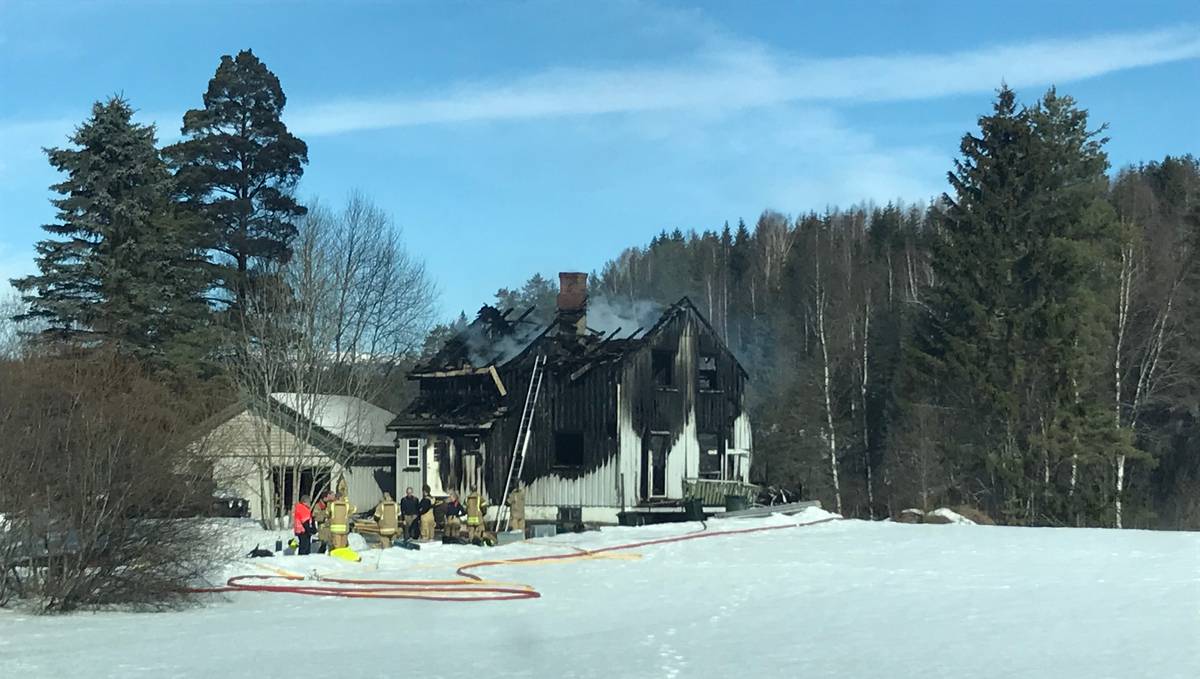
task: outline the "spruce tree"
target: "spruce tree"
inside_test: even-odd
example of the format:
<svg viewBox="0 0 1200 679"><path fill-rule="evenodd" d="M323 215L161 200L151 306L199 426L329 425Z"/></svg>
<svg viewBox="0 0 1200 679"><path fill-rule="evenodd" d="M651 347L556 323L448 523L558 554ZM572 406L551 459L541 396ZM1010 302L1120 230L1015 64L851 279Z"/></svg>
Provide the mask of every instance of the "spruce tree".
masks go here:
<svg viewBox="0 0 1200 679"><path fill-rule="evenodd" d="M43 337L83 347L109 345L122 353L160 365L176 360L195 360L198 352L185 349L207 325L208 307L201 296L209 282L200 231L195 223L179 213L171 201L171 175L155 146L155 127L132 122L133 109L121 96L93 106L92 115L69 139L77 148L47 149L50 165L68 177L51 188L62 196L52 201L58 210L58 222L42 226L52 237L38 243L36 263L41 273L12 281L30 308L21 318L38 320L44 327Z"/></svg>
<svg viewBox="0 0 1200 679"><path fill-rule="evenodd" d="M1014 521L1041 522L1066 519L1067 499L1077 500L1079 465L1088 462L1082 451L1117 451L1128 445L1103 426L1094 406L1105 340L1106 316L1113 300L1110 277L1117 252L1116 220L1105 202L1107 162L1099 132L1087 129L1087 114L1052 90L1034 107L1018 110L1013 91L1001 88L992 115L980 118L979 134L964 136L961 155L949 177L954 194L942 196L945 207L934 260L938 283L929 298L930 313L921 321L915 370L926 373L932 393L970 422L966 445L958 447L958 473L979 483L989 507Z"/></svg>
<svg viewBox="0 0 1200 679"><path fill-rule="evenodd" d="M203 98L204 107L186 112L181 130L184 140L164 150L177 169L176 177L182 196L213 227L214 249L221 254L222 283L231 302L240 303L247 291L254 268L284 263L290 258L290 245L297 233L296 220L307 212L292 195L307 162L306 143L290 133L280 117L287 100L277 77L248 49L234 56L223 56Z"/></svg>

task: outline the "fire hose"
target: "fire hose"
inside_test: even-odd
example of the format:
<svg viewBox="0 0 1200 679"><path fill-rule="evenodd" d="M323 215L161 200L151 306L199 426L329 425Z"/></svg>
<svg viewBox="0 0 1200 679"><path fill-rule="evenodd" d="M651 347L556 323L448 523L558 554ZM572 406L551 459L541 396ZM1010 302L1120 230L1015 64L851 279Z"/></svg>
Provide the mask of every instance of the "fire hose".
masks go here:
<svg viewBox="0 0 1200 679"><path fill-rule="evenodd" d="M709 532L706 527L685 534L591 549L574 548L571 552L506 559L474 561L460 566L455 571L460 579L422 580L401 580L326 578L311 580L302 575L280 571L274 575L247 574L230 577L223 586L190 589L195 593L254 592L284 593L311 596L352 598L408 599L455 602L505 601L540 598L541 594L529 585L490 581L472 572L482 568L596 558L606 554L644 547L705 538L746 534L811 526L837 520L842 517L828 517L810 522ZM262 581L281 580L305 584L270 584Z"/></svg>

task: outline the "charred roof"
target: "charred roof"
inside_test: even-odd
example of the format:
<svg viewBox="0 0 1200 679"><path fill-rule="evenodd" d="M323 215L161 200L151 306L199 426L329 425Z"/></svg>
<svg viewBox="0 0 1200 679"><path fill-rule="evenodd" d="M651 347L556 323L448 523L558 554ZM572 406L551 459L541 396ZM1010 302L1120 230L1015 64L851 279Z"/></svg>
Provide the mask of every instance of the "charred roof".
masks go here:
<svg viewBox="0 0 1200 679"><path fill-rule="evenodd" d="M533 307L514 317L512 309L503 311L488 305L481 308L475 320L456 336L450 339L434 357L411 372L409 378L422 380L421 393L389 427L411 428L429 424L460 426L464 428L486 428L492 420L506 412L505 397L512 385L505 385L501 377L507 365L521 362L531 350L545 354L547 369L572 382L597 366L617 362L651 342L660 329L679 313L692 313L716 336L716 332L689 299L685 297L664 310L650 328L617 326L605 331L587 327L575 310L560 311L552 323L542 324L530 320ZM745 376L745 371L733 358L738 370Z"/></svg>

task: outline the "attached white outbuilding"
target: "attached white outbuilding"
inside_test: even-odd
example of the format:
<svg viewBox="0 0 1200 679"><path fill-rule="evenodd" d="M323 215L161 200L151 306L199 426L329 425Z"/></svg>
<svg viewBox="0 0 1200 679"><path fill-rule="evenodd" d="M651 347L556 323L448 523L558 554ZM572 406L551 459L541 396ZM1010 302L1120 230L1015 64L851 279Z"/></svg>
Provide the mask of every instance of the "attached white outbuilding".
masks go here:
<svg viewBox="0 0 1200 679"><path fill-rule="evenodd" d="M355 396L280 392L265 398L252 398L229 408L209 422L196 446L210 462L219 495L247 499L253 519L286 515L294 499L301 494L317 495L345 478L350 501L361 510L374 506L386 491L395 495L396 463L394 435L387 432L387 425L396 415Z"/></svg>

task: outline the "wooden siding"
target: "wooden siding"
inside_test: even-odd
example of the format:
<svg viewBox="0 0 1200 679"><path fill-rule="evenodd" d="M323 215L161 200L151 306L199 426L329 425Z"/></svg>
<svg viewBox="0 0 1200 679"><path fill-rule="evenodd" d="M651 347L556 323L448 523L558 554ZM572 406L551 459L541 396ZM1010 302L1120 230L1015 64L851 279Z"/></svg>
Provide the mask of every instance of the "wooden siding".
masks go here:
<svg viewBox="0 0 1200 679"><path fill-rule="evenodd" d="M527 487L526 503L533 504L617 506L616 479L613 464L617 449L616 412L616 393L620 364L613 362L596 366L575 380L570 379L570 370L554 365L547 366L533 421L533 433L526 455L522 479ZM513 453L521 411L528 388L534 352L528 352L519 363L507 365L502 373L505 384L509 387L507 416L497 421L487 439L490 453L485 470L488 497L498 498L502 495ZM582 464L575 466L561 466L556 459L555 436L557 432L576 432L582 435Z"/></svg>
<svg viewBox="0 0 1200 679"><path fill-rule="evenodd" d="M749 423L743 410L745 374L707 324L686 304L672 311L640 344L615 358L596 363L580 372L580 362L551 360L546 369L522 476L526 489L526 503L531 506L629 507L639 503L643 453L652 436L664 436L667 448L665 497L682 499L685 479L700 475L700 434L715 435L723 460L726 451L743 446L749 451ZM489 428L469 431L448 420L444 428L432 417L428 437L441 430L457 442L469 432L479 436L484 450L483 491L494 504L503 493L534 359L542 345L558 341L547 335L499 370L508 393L499 403L502 411ZM555 432L576 432L582 435L581 464L563 467L555 458ZM462 469L438 459L435 471L443 491L467 491ZM673 378L670 385L656 385L654 372L655 352L670 353ZM700 391L697 373L701 355L713 357L705 390ZM438 398L450 398L458 378L437 379Z"/></svg>

